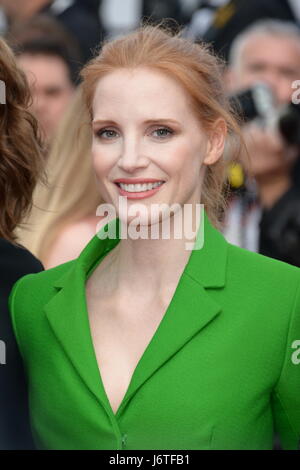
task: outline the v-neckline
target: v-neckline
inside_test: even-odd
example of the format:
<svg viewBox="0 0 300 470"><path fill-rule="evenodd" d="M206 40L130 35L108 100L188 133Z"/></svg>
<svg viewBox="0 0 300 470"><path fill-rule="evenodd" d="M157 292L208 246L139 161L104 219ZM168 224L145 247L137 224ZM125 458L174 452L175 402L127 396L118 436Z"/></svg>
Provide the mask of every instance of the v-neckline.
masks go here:
<svg viewBox="0 0 300 470"><path fill-rule="evenodd" d="M116 422L125 404L145 380L149 377L160 367L178 350L201 329L210 321L222 311L220 305L211 299L205 291L204 286L224 286L227 249L227 245L219 232L215 229L211 229L207 218L206 238L205 249L196 249L193 255L193 249L182 271L171 299L155 331L140 357L132 373L128 387L116 411L113 410L104 386L91 332L91 327L87 303L86 286L87 281L94 271L105 257L119 242L108 243L104 250L100 250L100 257L95 256L95 252L91 250L89 256L84 261L85 267L84 282L81 286L81 296L82 305L81 314L88 330L90 351L86 352L94 364L93 368L97 375L98 385L102 393L96 395L103 398L103 403L108 413ZM207 270L207 261L211 256L212 249L217 249L219 262L217 266L214 265L212 270ZM206 213L201 220L204 230ZM198 226L196 241L201 233ZM186 315L186 308L189 304L188 319ZM119 219L116 219L118 231ZM92 242L93 246L97 246Z"/></svg>
<svg viewBox="0 0 300 470"><path fill-rule="evenodd" d="M100 383L105 400L110 413L111 413L115 420L117 420L120 411L126 398L127 398L129 391L130 391L133 380L136 375L136 371L141 367L140 365L144 357L146 352L150 347L158 333L164 320L170 309L171 305L173 305L175 296L178 289L179 284L181 280L188 262L186 264L182 272L172 297L156 329L147 345L139 359L134 369L129 382L128 386L118 407L115 413L113 410L103 382L100 368L98 362L97 358L92 334L87 302L86 289L86 284L91 275L100 264L106 256L115 246L105 251L87 272L84 285L84 299L85 307L84 311L87 318L88 325L91 342L93 357L96 362L96 364L98 371Z"/></svg>
<svg viewBox="0 0 300 470"><path fill-rule="evenodd" d="M206 288L219 288L225 286L228 246L222 234L212 227L207 220L204 249L192 251L168 306L160 323L140 358L132 375L131 380L118 409L114 414L103 385L101 374L95 352L91 331L87 306L86 281L96 267L118 242L116 238L112 239L99 240L99 236L95 235L76 262L60 277L53 284L57 292L44 307L45 314L55 335L84 383L103 408L114 426L118 426L118 418L142 385L179 351L189 341L217 316L222 312L222 306L211 297L210 292L206 292ZM115 221L111 225L114 230Z"/></svg>
<svg viewBox="0 0 300 470"><path fill-rule="evenodd" d="M112 407L103 382L100 368L98 362L94 344L91 327L89 314L88 307L86 291L86 285L88 280L96 269L107 255L111 252L114 247L104 252L96 261L87 272L86 275L84 286L83 285L84 301L85 307L84 312L86 315L89 332L91 340L91 345L94 359L98 370L99 378L100 383L105 400L110 413L113 415L114 419L116 419L120 408L124 400L131 382L130 380L129 385L122 399L116 412L113 411Z"/></svg>
<svg viewBox="0 0 300 470"><path fill-rule="evenodd" d="M98 368L99 378L101 386L105 399L108 408L110 412L113 416L116 421L120 410L129 392L133 379L136 374L136 370L140 367L140 364L146 352L149 348L152 342L158 331L163 320L167 313L172 302L179 283L177 285L174 292L171 300L150 340L145 348L136 365L131 376L128 386L118 407L115 413L113 410L108 396L105 388L97 358L92 334L87 302L86 289L86 284L88 280L96 269L107 255L115 248L115 246L107 250L106 250L87 272L84 287L85 314L86 314L88 323L90 338L91 336L91 343L93 354L94 359Z"/></svg>

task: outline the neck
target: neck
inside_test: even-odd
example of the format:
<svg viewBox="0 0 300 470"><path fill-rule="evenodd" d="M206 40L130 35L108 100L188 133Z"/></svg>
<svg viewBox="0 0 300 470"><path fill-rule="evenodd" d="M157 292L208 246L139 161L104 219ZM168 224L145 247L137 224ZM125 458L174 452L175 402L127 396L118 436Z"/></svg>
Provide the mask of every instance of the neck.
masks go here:
<svg viewBox="0 0 300 470"><path fill-rule="evenodd" d="M291 186L292 184L291 178L290 174L280 174L276 175L272 174L256 179L261 207L268 209L272 208L274 205Z"/></svg>
<svg viewBox="0 0 300 470"><path fill-rule="evenodd" d="M196 208L194 208L192 220L178 225L175 220L176 229L182 230L179 237L175 239L174 232L174 222L175 218L173 216L165 220L166 225L170 226L170 237L166 239L162 239L162 222L158 223L156 227L159 231L158 239L151 238L151 234L146 238L139 238L134 240L131 238L122 238L115 249L112 252L112 256L109 265L109 282L111 291L118 292L121 296L133 291L145 300L149 300L154 297L169 298L168 293L173 292L174 288L177 284L191 254L191 246L195 242L197 233L201 220L195 216ZM184 229L189 226L189 231ZM199 208L197 214L200 216Z"/></svg>

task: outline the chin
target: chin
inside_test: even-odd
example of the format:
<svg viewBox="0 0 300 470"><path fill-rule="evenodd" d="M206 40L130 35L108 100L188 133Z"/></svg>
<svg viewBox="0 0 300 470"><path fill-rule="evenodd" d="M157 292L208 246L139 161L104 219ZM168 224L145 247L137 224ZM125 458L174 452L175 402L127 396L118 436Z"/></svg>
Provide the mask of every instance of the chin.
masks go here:
<svg viewBox="0 0 300 470"><path fill-rule="evenodd" d="M134 211L120 212L118 214L119 219L125 224L132 227L145 226L145 227L157 224L160 221L161 217L159 214L151 215L151 210L147 208L141 208Z"/></svg>

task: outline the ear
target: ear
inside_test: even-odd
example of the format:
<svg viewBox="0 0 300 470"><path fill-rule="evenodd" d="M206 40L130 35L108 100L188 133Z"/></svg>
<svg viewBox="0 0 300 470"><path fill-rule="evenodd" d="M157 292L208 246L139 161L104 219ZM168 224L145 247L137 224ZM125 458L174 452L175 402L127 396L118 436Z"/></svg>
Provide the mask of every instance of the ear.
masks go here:
<svg viewBox="0 0 300 470"><path fill-rule="evenodd" d="M227 126L225 120L222 118L218 118L213 125L209 132L208 137L207 146L207 150L205 158L202 162L206 165L211 165L218 161L223 154L225 145L225 141L227 133Z"/></svg>

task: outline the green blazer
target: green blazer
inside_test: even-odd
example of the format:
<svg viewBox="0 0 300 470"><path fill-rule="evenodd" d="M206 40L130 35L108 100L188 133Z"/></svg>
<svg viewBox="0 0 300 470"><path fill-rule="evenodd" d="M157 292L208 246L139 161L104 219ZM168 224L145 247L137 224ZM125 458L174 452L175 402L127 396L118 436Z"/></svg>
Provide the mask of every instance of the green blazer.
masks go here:
<svg viewBox="0 0 300 470"><path fill-rule="evenodd" d="M76 259L40 273L26 275L14 285L9 301L14 330L25 365L28 377L32 427L37 447L41 449L122 449L130 450L147 449L272 449L274 437L278 432L283 449L298 449L300 436L300 269L282 262L246 250L228 243L210 221L204 212L204 245L202 249L192 251L164 317L135 368L130 384L115 415L112 410L102 383L93 346L88 317L85 290L86 279L108 252L119 242L119 238L101 240L96 234ZM109 223L118 226L119 218Z"/></svg>

